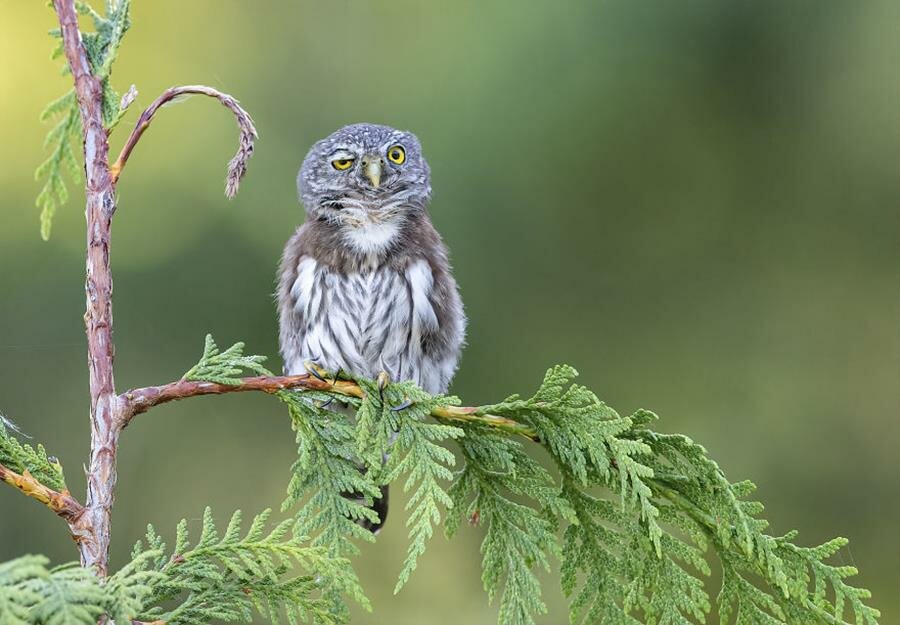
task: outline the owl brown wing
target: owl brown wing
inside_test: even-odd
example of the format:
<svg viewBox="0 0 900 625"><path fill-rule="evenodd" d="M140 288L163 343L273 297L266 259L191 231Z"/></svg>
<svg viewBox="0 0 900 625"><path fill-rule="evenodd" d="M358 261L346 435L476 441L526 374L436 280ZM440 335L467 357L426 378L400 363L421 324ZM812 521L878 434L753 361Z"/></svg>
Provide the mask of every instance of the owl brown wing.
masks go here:
<svg viewBox="0 0 900 625"><path fill-rule="evenodd" d="M307 323L303 310L298 309L292 290L297 281L301 261L306 257L303 232L305 226L301 226L286 244L280 263L277 298L278 302L280 351L284 362L284 370L286 374L298 374L297 367L302 367L302 349Z"/></svg>
<svg viewBox="0 0 900 625"><path fill-rule="evenodd" d="M440 245L429 254L428 260L432 274L432 285L427 298L436 318L436 324L423 328L421 336L422 362L423 372L420 376L425 390L434 393L446 393L457 367L464 342L466 321L462 302L455 279L452 276L445 249Z"/></svg>

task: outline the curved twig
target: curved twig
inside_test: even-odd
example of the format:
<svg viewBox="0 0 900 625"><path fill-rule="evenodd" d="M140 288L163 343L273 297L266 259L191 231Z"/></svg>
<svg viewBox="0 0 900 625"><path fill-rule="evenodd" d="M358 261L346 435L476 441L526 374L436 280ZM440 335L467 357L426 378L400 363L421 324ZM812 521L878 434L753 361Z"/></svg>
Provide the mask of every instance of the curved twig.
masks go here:
<svg viewBox="0 0 900 625"><path fill-rule="evenodd" d="M225 193L228 198L233 198L237 193L240 182L246 171L248 162L253 153L255 140L259 137L251 117L235 98L210 87L202 85L189 85L168 88L146 109L142 112L116 161L110 168L110 176L115 184L131 153L150 124L157 111L164 106L173 102L180 98L195 95L203 95L217 99L234 114L240 131L239 146L235 155L228 164L225 188Z"/></svg>

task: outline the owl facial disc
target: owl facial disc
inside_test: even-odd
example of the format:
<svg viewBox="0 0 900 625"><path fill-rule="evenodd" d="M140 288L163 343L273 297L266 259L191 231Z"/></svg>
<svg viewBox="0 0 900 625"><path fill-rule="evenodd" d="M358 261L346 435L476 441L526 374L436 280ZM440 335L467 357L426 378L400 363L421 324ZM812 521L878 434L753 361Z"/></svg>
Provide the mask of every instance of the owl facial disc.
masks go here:
<svg viewBox="0 0 900 625"><path fill-rule="evenodd" d="M309 216L343 227L355 228L368 223L395 222L399 227L410 214L424 211L431 194L429 167L422 154L420 143L414 134L385 126L363 123L346 126L314 144L307 155L298 175L298 190L300 198Z"/></svg>

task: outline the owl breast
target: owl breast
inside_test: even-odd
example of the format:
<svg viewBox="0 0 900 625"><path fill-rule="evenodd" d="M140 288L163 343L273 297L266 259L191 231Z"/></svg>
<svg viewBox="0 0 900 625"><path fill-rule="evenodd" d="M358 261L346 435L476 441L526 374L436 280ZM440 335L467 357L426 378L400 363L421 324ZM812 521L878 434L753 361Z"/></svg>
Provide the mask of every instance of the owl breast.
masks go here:
<svg viewBox="0 0 900 625"><path fill-rule="evenodd" d="M314 258L304 257L299 260L296 277L290 289L291 300L299 331L285 353L287 374L304 373L306 361L314 361L331 371L341 370L371 378L385 370L393 380L412 380L428 391L442 385L437 378L438 373L428 369L423 351L423 333L437 330L437 319L429 298L433 285L433 277L429 264L423 260L414 261L404 272L388 266L376 266L345 274L319 263Z"/></svg>

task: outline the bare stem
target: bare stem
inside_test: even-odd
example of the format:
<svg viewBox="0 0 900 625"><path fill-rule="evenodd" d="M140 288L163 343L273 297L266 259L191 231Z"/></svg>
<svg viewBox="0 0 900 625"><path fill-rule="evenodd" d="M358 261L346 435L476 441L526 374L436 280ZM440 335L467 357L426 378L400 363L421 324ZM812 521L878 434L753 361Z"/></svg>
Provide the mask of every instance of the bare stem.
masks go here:
<svg viewBox="0 0 900 625"><path fill-rule="evenodd" d="M116 456L119 431L117 413L119 408L115 391L113 369L114 347L112 335L112 282L109 260L109 249L111 220L116 208L115 185L109 174L107 134L103 124L101 101L101 82L92 74L79 29L73 0L54 0L54 7L59 19L66 57L74 78L84 138L87 240L86 267L86 306L85 323L87 336L91 407L91 448L87 479L86 515L90 532L79 544L82 565L94 567L99 575L106 575L108 570L110 518L116 480Z"/></svg>
<svg viewBox="0 0 900 625"><path fill-rule="evenodd" d="M307 373L293 376L259 376L242 378L238 384L232 385L200 381L180 380L163 385L130 390L122 394L119 399L124 408L122 414L122 427L126 426L135 416L163 403L204 395L257 391L271 394L290 389L323 391L346 396L361 398L365 395L364 390L352 380L331 380L323 375L319 376ZM440 420L461 421L476 423L535 441L539 440L537 434L529 427L511 419L485 413L478 407L442 406L431 411L432 416Z"/></svg>
<svg viewBox="0 0 900 625"><path fill-rule="evenodd" d="M110 175L115 184L131 153L148 127L159 109L179 98L192 95L203 95L217 99L234 114L240 131L238 150L228 165L225 189L225 193L228 198L233 198L237 192L241 179L246 172L247 164L254 150L254 143L258 135L251 117L239 104L234 97L203 85L190 85L168 88L146 109L142 112L116 161L110 168Z"/></svg>

